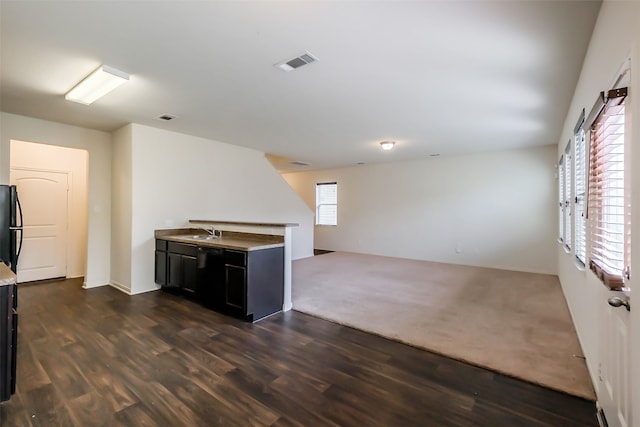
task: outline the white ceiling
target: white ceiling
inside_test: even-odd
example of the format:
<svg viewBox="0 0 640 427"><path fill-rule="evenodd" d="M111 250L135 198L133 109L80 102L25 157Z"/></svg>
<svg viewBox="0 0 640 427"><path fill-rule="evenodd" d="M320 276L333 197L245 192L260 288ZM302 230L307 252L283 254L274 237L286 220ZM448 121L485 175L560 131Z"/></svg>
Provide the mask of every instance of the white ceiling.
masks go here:
<svg viewBox="0 0 640 427"><path fill-rule="evenodd" d="M556 144L578 77L600 4L596 0L396 1L21 1L0 1L1 39L0 107L2 111L108 131L133 122L253 148L281 157L279 167L290 170L313 169L421 158L435 153L443 155ZM90 106L65 101L63 94L102 63L130 73L130 82ZM308 51L320 61L286 73L272 65ZM397 141L395 150L382 153L377 142L389 139ZM165 123L155 117L167 112L179 118ZM290 159L312 164L307 167L292 167Z"/></svg>

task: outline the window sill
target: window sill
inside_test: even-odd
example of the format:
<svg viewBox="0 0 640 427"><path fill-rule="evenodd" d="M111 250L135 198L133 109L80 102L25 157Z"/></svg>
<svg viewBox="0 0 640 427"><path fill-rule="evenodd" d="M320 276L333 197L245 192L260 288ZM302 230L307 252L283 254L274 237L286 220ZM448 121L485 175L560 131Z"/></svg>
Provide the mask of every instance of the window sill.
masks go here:
<svg viewBox="0 0 640 427"><path fill-rule="evenodd" d="M597 262L591 260L589 266L590 269L595 275L602 283L605 287L612 291L624 292L629 290L629 288L625 286L624 279L621 275L613 274L609 273L599 266Z"/></svg>

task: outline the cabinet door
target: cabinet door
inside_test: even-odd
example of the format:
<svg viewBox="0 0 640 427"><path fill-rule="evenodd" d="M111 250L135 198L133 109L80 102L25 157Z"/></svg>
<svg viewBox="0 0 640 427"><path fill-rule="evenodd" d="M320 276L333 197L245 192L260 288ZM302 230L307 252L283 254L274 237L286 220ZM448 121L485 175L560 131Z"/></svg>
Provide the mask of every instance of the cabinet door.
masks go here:
<svg viewBox="0 0 640 427"><path fill-rule="evenodd" d="M167 270L167 281L166 286L169 288L180 288L182 285L182 255L173 253L168 253L167 258L168 263Z"/></svg>
<svg viewBox="0 0 640 427"><path fill-rule="evenodd" d="M197 262L197 258L195 257L182 255L182 264L183 274L182 289L187 292L195 295L197 292L198 283Z"/></svg>
<svg viewBox="0 0 640 427"><path fill-rule="evenodd" d="M167 253L163 251L155 251L155 283L162 286L166 286L167 282Z"/></svg>
<svg viewBox="0 0 640 427"><path fill-rule="evenodd" d="M227 264L225 267L225 306L228 311L235 314L246 315L246 268Z"/></svg>

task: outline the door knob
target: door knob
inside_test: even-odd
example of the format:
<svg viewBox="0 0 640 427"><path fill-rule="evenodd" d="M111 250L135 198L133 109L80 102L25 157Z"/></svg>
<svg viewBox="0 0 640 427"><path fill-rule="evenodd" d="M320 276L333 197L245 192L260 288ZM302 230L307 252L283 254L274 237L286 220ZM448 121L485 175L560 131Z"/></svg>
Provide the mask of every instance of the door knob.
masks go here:
<svg viewBox="0 0 640 427"><path fill-rule="evenodd" d="M616 307L625 306L627 311L630 311L630 304L628 296L623 298L615 296L617 297L610 297L608 300L608 304L613 307Z"/></svg>

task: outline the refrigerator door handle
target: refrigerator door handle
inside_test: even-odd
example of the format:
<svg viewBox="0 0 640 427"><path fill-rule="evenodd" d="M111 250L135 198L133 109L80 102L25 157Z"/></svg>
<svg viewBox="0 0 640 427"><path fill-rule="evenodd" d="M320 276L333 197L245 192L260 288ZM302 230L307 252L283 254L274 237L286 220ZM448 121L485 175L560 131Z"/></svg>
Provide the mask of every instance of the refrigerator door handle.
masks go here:
<svg viewBox="0 0 640 427"><path fill-rule="evenodd" d="M20 221L19 226L21 230L23 226L23 214L20 201L17 192L16 193L16 200L18 208Z"/></svg>
<svg viewBox="0 0 640 427"><path fill-rule="evenodd" d="M19 224L20 238L20 242L16 257L16 263L20 256L23 244L23 233L24 235L23 226L23 213L18 193L16 192L16 200L18 208L20 221Z"/></svg>
<svg viewBox="0 0 640 427"><path fill-rule="evenodd" d="M21 252L23 244L23 233L24 235L23 229L21 226L18 231L20 232L20 241L16 256L16 260L19 259Z"/></svg>

